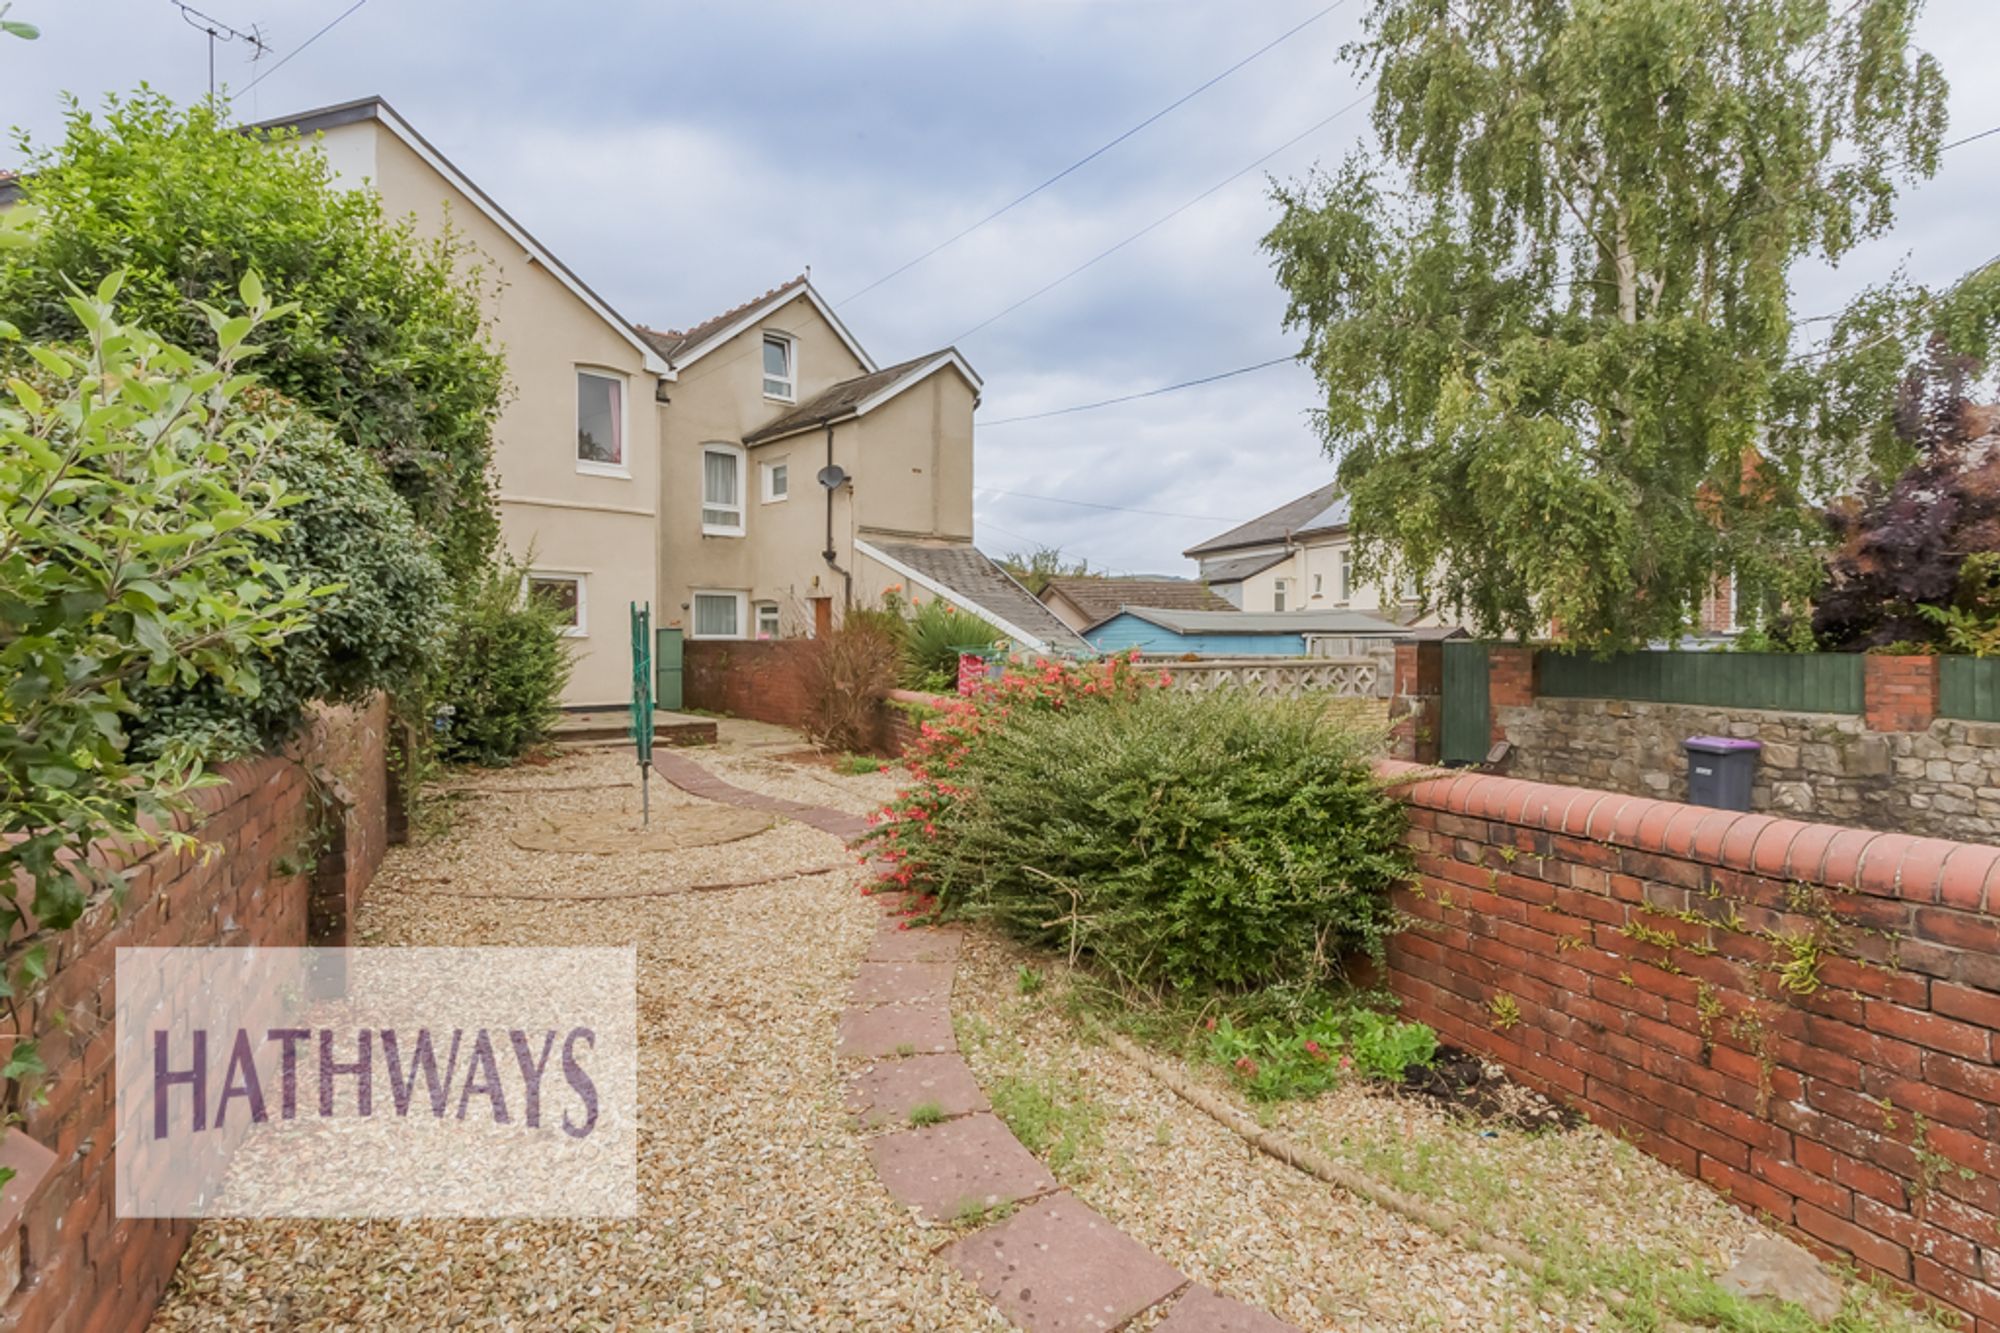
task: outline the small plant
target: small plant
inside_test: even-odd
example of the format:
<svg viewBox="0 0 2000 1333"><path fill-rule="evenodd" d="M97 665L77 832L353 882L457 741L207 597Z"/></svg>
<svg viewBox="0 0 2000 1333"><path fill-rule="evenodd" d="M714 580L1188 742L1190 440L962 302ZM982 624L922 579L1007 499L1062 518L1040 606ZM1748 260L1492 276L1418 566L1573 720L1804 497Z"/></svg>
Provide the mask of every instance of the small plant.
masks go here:
<svg viewBox="0 0 2000 1333"><path fill-rule="evenodd" d="M967 1199L959 1205L953 1216L953 1224L964 1227L973 1227L1003 1220L1014 1212L1018 1205L1014 1203L991 1203L976 1199Z"/></svg>
<svg viewBox="0 0 2000 1333"><path fill-rule="evenodd" d="M894 1054L900 1057L908 1057L915 1054L915 1047L913 1043L905 1042L898 1043L894 1049Z"/></svg>
<svg viewBox="0 0 2000 1333"><path fill-rule="evenodd" d="M1410 1066L1427 1067L1435 1058L1438 1044L1434 1031L1420 1023L1400 1021L1377 1011L1361 1008L1330 1008L1303 1023L1271 1017L1237 1026L1229 1017L1218 1018L1209 1032L1209 1060L1232 1071L1241 1089L1255 1101L1272 1101L1315 1096L1356 1075L1392 1082L1401 1080Z"/></svg>
<svg viewBox="0 0 2000 1333"><path fill-rule="evenodd" d="M939 1124L946 1119L946 1114L942 1106L937 1101L925 1101L911 1108L908 1114L908 1121L912 1126L921 1127Z"/></svg>
<svg viewBox="0 0 2000 1333"><path fill-rule="evenodd" d="M1487 1007L1491 1015L1491 1026L1502 1032L1509 1031L1521 1022L1523 1016L1518 1003L1512 996L1503 993L1490 1000Z"/></svg>
<svg viewBox="0 0 2000 1333"><path fill-rule="evenodd" d="M869 755L849 753L838 757L833 766L836 771L844 775L855 776L873 774L885 771L889 765L884 761Z"/></svg>
<svg viewBox="0 0 2000 1333"><path fill-rule="evenodd" d="M1046 976L1040 969L1024 963L1017 969L1017 990L1021 996L1032 996L1041 992L1046 984Z"/></svg>
<svg viewBox="0 0 2000 1333"><path fill-rule="evenodd" d="M1820 989L1821 942L1817 930L1797 933L1777 933L1770 936L1777 953L1773 967L1781 986L1790 994L1809 997Z"/></svg>
<svg viewBox="0 0 2000 1333"><path fill-rule="evenodd" d="M1006 1075L995 1082L989 1093L994 1111L1025 1147L1044 1159L1055 1173L1066 1176L1099 1144L1102 1112L1081 1089L1023 1075Z"/></svg>

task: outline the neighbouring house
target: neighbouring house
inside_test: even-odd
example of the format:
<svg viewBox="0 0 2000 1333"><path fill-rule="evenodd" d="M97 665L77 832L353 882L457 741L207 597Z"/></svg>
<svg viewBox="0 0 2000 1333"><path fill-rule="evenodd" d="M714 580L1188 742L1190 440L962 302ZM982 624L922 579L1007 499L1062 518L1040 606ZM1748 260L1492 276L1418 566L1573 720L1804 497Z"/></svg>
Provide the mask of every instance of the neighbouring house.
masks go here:
<svg viewBox="0 0 2000 1333"><path fill-rule="evenodd" d="M1201 580L1244 612L1285 612L1347 610L1372 613L1404 625L1438 626L1442 617L1419 601L1415 587L1391 588L1359 577L1346 500L1336 484L1328 484L1183 552L1198 563Z"/></svg>
<svg viewBox="0 0 2000 1333"><path fill-rule="evenodd" d="M1290 656L1348 657L1362 655L1367 644L1392 642L1410 633L1406 627L1367 612L1347 610L1267 612L1169 610L1127 607L1086 631L1084 637L1096 651L1108 653L1138 649L1142 654L1162 656L1194 655L1212 657Z"/></svg>
<svg viewBox="0 0 2000 1333"><path fill-rule="evenodd" d="M291 128L317 143L339 180L376 191L390 217L410 216L426 235L451 225L478 250L489 279L490 330L505 354L511 391L495 429L494 455L503 538L510 551L531 559L530 583L569 609L578 660L563 701L573 709L622 703L630 694L628 604L651 603L656 626L681 628L690 638L778 638L822 633L851 606L877 603L888 587L913 584L987 618L1026 651L1087 651L1083 642L972 545L973 416L982 381L955 348L880 366L803 275L745 304L679 331L649 330L627 319L525 230L380 97L262 122L261 128Z"/></svg>
<svg viewBox="0 0 2000 1333"><path fill-rule="evenodd" d="M1182 579L1078 575L1050 577L1040 593L1040 599L1057 618L1080 634L1129 606L1171 610L1200 610L1229 611L1233 604L1201 582Z"/></svg>

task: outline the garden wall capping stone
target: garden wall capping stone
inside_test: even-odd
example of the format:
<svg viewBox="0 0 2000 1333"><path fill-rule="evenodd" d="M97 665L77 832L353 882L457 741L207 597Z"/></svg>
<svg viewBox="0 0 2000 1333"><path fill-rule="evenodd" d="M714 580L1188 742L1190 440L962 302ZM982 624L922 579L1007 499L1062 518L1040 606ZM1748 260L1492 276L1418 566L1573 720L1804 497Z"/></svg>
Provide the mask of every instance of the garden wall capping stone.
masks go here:
<svg viewBox="0 0 2000 1333"><path fill-rule="evenodd" d="M2000 1333L2000 888L2000 847L1728 811L1612 792L1384 760L1378 769L1407 802L1416 875L1394 898L1413 926L1389 941L1387 979L1412 1017L1732 1198L1822 1254L1837 1255L1964 1313L1977 1333Z"/></svg>

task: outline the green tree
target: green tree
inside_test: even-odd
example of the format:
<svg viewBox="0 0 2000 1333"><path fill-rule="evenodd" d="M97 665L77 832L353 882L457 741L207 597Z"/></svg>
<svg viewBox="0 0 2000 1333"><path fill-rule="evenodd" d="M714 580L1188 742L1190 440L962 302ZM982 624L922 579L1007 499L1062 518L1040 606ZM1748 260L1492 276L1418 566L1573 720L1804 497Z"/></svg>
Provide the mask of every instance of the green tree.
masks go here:
<svg viewBox="0 0 2000 1333"><path fill-rule="evenodd" d="M1327 399L1320 424L1350 498L1363 562L1390 577L1406 576L1485 630L1535 633L1552 620L1576 643L1607 649L1677 632L1718 575L1740 569L1767 588L1810 586L1819 530L1809 500L1837 494L1864 469L1855 438L1770 428L1798 399L1783 397L1794 329L1786 274L1804 256L1836 257L1890 225L1897 180L1935 170L1946 86L1936 62L1910 46L1915 0L1378 0L1349 60L1376 79L1374 125L1390 175L1358 154L1336 172L1275 191L1283 215L1265 240Z"/></svg>
<svg viewBox="0 0 2000 1333"><path fill-rule="evenodd" d="M225 109L205 104L178 110L168 99L144 89L94 115L72 102L62 143L42 152L22 137L24 194L47 220L35 245L0 256L0 307L30 338L64 340L78 336L64 285L120 269L128 274L120 305L126 316L179 346L200 346L209 334L199 303L227 304L246 272L258 272L275 298L297 304L297 316L268 330L259 369L263 380L374 457L427 531L435 535L452 575L466 578L486 561L498 536L490 474L491 432L504 387L504 361L486 337L474 252L454 233L423 240L408 221L389 222L373 192L337 186L322 155L290 133L245 132L225 122Z"/></svg>
<svg viewBox="0 0 2000 1333"><path fill-rule="evenodd" d="M998 563L1038 597L1052 578L1085 576L1091 571L1086 559L1071 560L1065 557L1060 547L1038 546L1027 552L1009 552Z"/></svg>

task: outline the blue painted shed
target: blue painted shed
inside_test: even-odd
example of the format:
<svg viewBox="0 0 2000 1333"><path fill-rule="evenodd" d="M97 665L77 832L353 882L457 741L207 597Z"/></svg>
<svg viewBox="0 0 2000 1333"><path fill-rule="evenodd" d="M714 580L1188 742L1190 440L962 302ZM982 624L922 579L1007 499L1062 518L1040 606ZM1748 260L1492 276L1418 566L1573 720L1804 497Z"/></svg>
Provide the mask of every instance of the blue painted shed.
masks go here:
<svg viewBox="0 0 2000 1333"><path fill-rule="evenodd" d="M1352 636L1358 638L1396 638L1408 631L1391 621L1364 612L1339 610L1261 613L1229 611L1189 611L1125 606L1116 614L1083 631L1083 637L1099 652L1112 653L1137 649L1145 655L1172 656L1195 654L1208 657L1307 656L1307 636Z"/></svg>

